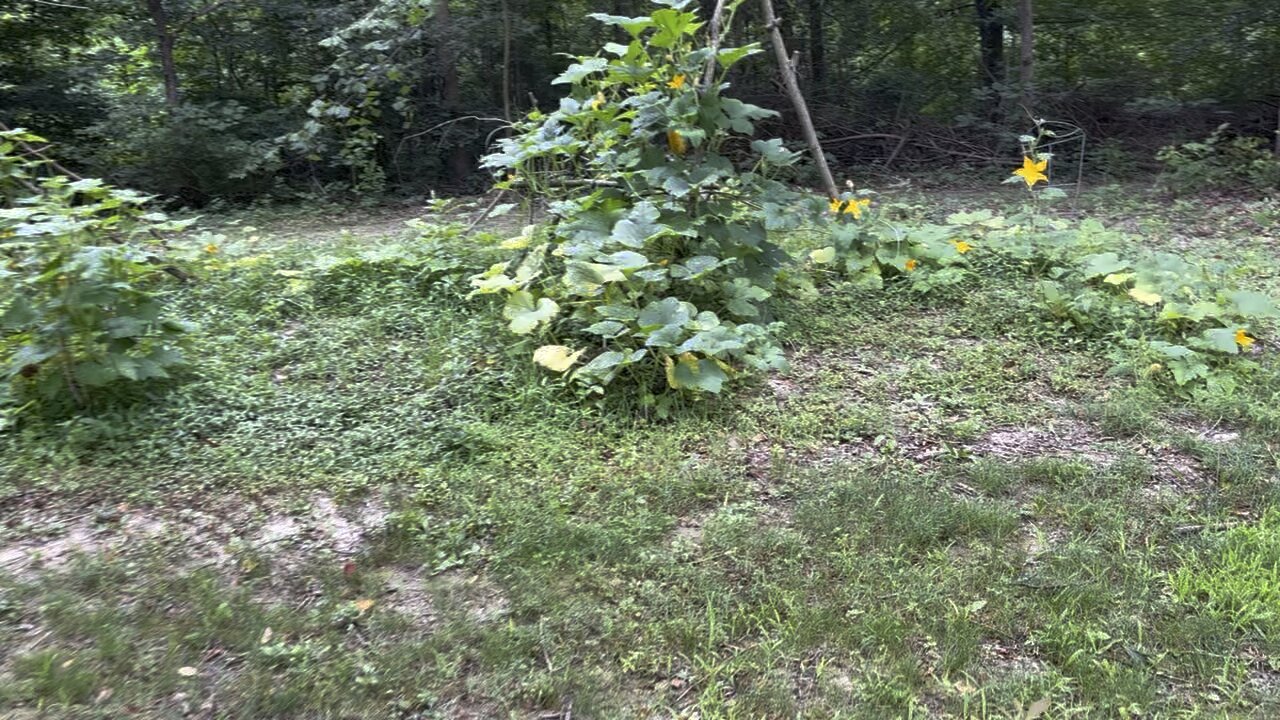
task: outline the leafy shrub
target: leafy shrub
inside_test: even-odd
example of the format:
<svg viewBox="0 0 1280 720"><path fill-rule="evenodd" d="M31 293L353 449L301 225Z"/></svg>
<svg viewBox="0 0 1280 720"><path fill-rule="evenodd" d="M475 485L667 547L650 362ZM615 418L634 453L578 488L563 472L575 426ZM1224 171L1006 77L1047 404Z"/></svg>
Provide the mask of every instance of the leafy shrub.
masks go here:
<svg viewBox="0 0 1280 720"><path fill-rule="evenodd" d="M109 186L96 179L74 180L54 171L49 161L31 150L29 143L43 143L43 139L21 130L0 132L0 251L6 264L0 271L0 355L7 391L17 398L51 401L69 398L82 407L90 401L89 391L122 380L136 381L168 377L168 370L184 362L177 342L188 329L187 324L165 317L161 297L149 286L162 271L143 242L158 232L185 226L143 209L147 196Z"/></svg>
<svg viewBox="0 0 1280 720"><path fill-rule="evenodd" d="M202 205L214 198L245 199L257 197L272 190L273 176L280 166L271 128L284 126L279 112L257 113L234 101L202 104L185 104L169 111L147 103L127 103L113 109L102 121L84 130L83 159L88 166L111 174L113 180L178 199L189 204Z"/></svg>
<svg viewBox="0 0 1280 720"><path fill-rule="evenodd" d="M502 294L511 331L553 340L536 350L533 360L598 392L624 375L641 389L642 402L654 402L661 387L716 393L741 368L779 368L785 365L765 303L787 280L788 254L769 239L769 231L792 229L822 210L822 199L793 192L776 177L799 159L778 140L744 142L755 121L775 114L724 95L723 74L736 62L760 50L756 45L713 50L693 47L699 21L676 2L647 16L634 18L596 14L591 17L629 33L629 44L608 43L602 56L582 57L554 82L573 88L555 113L532 113L483 165L498 172L503 186L524 189L550 199L550 225L530 229L506 245L520 254L473 278L477 294ZM717 79L703 87L699 79L709 62L717 66ZM744 170L731 159L730 150L750 162Z"/></svg>
<svg viewBox="0 0 1280 720"><path fill-rule="evenodd" d="M1248 356L1261 322L1280 316L1276 303L1263 293L1239 289L1224 279L1224 267L1192 263L1169 253L1142 253L1127 257L1109 249L1124 238L1092 218L1078 223L1040 217L1034 210L1005 218L983 211L949 215L948 224L930 232L940 235L958 235L980 251L978 272L989 273L1012 270L1033 276L1052 332L1086 334L1111 341L1147 359L1141 373L1166 377L1179 387L1195 382L1227 382L1213 371ZM927 285L929 272L918 279Z"/></svg>
<svg viewBox="0 0 1280 720"><path fill-rule="evenodd" d="M1244 191L1265 193L1280 190L1280 163L1262 138L1230 135L1229 126L1224 124L1203 141L1165 147L1156 156L1166 166L1159 183L1174 193L1194 193L1208 191L1239 192Z"/></svg>
<svg viewBox="0 0 1280 720"><path fill-rule="evenodd" d="M880 288L887 277L910 277L912 289L921 293L932 292L962 282L967 274L964 256L975 248L978 240L992 226L1003 226L1004 220L987 211L955 214L947 218L946 224L926 223L907 225L895 222L872 206L865 192L858 195L846 195L830 202L830 216L823 229L830 234L832 245L813 251L809 258L818 266L829 266L840 276L860 286Z"/></svg>

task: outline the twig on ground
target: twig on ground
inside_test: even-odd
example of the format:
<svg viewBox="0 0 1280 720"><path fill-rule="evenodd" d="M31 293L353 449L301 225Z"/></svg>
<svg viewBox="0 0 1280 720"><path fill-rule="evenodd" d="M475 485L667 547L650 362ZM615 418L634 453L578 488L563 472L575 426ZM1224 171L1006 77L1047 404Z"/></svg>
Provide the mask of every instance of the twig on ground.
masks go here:
<svg viewBox="0 0 1280 720"><path fill-rule="evenodd" d="M496 194L494 198L481 214L474 219L466 228L465 232L467 235L490 215L505 195L507 189L502 189Z"/></svg>

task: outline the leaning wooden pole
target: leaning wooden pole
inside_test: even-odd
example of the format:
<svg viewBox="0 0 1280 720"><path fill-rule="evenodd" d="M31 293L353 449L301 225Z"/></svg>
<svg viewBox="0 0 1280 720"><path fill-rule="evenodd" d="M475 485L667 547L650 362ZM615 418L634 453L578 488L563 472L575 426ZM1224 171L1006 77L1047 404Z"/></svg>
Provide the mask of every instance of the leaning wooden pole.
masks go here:
<svg viewBox="0 0 1280 720"><path fill-rule="evenodd" d="M827 162L805 100L799 88L794 65L789 58L780 29L780 23L774 11L772 0L762 0L763 13L767 28L771 35L771 40L781 72L785 89L795 109L812 156L830 198L839 196L839 190Z"/></svg>
<svg viewBox="0 0 1280 720"><path fill-rule="evenodd" d="M720 47L723 16L726 0L718 0L710 19L711 52L706 64L701 84L702 87L709 87L714 80Z"/></svg>

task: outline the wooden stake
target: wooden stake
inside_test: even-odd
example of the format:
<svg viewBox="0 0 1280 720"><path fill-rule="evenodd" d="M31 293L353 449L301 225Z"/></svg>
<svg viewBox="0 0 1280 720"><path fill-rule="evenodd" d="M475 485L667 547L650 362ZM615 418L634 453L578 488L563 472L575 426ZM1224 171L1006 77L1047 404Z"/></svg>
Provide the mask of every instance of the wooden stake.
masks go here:
<svg viewBox="0 0 1280 720"><path fill-rule="evenodd" d="M701 85L705 87L709 86L714 79L718 53L720 48L721 38L722 17L727 0L718 0L713 11L710 22L710 29L711 43L710 47L711 53L706 65Z"/></svg>
<svg viewBox="0 0 1280 720"><path fill-rule="evenodd" d="M839 190L827 162L806 103L798 85L795 69L788 56L780 29L780 22L775 14L772 0L762 0L762 6L767 29L771 34L771 40L782 75L784 86L796 112L812 156L829 197L834 198L839 195Z"/></svg>

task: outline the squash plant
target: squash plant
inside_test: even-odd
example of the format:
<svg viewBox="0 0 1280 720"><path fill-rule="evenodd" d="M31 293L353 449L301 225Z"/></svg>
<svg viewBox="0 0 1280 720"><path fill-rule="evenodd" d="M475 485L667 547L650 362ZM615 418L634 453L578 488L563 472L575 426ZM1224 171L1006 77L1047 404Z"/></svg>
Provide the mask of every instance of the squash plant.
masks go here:
<svg viewBox="0 0 1280 720"><path fill-rule="evenodd" d="M177 343L189 326L166 316L160 296L148 286L162 272L143 242L155 231L179 229L186 226L143 208L148 196L106 185L99 179L71 179L33 146L46 141L20 129L0 131L0 371L7 382L0 386L10 401L30 395L32 402L69 399L82 408L89 403L91 390L118 381L167 377L168 370L183 362Z"/></svg>
<svg viewBox="0 0 1280 720"><path fill-rule="evenodd" d="M600 55L579 58L554 82L571 88L555 112L530 114L484 163L500 177L499 187L522 189L547 201L552 221L506 243L517 254L472 279L476 294L502 294L511 332L543 338L532 360L597 392L621 378L639 386L642 400L652 402L663 388L715 393L743 368L768 369L786 366L766 304L784 282L791 257L770 239L770 232L794 228L818 216L826 206L822 198L793 191L777 178L800 157L777 140L750 140L756 122L776 114L726 95L725 71L761 49L756 45L714 49L695 42L701 24L684 0L669 0L647 17L592 14L591 18L622 29L631 41L605 45ZM728 3L730 21L740 1Z"/></svg>

